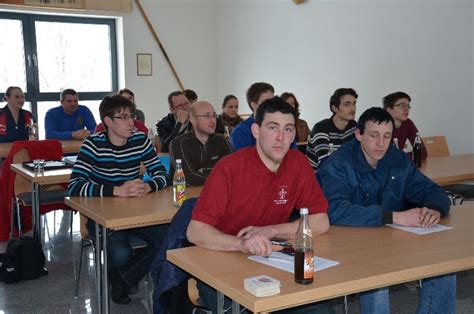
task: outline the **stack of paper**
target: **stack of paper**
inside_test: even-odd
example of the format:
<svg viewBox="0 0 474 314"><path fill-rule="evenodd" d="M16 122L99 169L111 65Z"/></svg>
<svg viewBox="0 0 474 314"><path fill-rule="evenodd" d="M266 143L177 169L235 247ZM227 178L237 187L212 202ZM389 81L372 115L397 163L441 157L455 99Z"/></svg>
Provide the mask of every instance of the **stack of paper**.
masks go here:
<svg viewBox="0 0 474 314"><path fill-rule="evenodd" d="M256 276L257 277L246 278L244 281L244 286L246 290L258 297L262 297L269 296L280 293L280 281L266 275Z"/></svg>

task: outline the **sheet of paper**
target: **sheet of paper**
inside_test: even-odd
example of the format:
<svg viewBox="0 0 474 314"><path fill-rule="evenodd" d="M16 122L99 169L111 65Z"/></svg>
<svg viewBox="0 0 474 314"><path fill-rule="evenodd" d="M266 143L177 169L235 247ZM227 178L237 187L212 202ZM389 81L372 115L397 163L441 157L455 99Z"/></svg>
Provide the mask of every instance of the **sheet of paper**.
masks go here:
<svg viewBox="0 0 474 314"><path fill-rule="evenodd" d="M289 272L294 273L294 257L283 253L277 252L273 252L270 256L267 257L254 255L247 257L251 260L271 266ZM339 262L326 259L314 256L315 272L323 270L327 268L335 266L339 264Z"/></svg>
<svg viewBox="0 0 474 314"><path fill-rule="evenodd" d="M438 232L449 230L454 228L451 227L438 224L432 227L425 228L421 227L408 227L392 224L387 224L387 226L399 229L413 233L420 235L423 235Z"/></svg>

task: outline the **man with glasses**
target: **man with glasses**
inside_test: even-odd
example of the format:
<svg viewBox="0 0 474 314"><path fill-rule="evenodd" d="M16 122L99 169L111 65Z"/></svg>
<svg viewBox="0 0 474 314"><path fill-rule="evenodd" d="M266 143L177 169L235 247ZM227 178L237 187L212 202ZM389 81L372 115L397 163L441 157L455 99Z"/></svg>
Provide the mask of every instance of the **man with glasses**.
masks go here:
<svg viewBox="0 0 474 314"><path fill-rule="evenodd" d="M418 130L412 120L408 118L411 107L411 99L409 95L400 91L386 95L383 99L383 108L391 115L394 120L395 125L393 133L393 138L398 140L398 148L401 149L412 159L413 149L416 136L419 131ZM422 142L422 160L427 159L427 151Z"/></svg>
<svg viewBox="0 0 474 314"><path fill-rule="evenodd" d="M356 122L355 120L356 106L358 95L354 89L350 88L338 88L330 98L329 105L332 116L315 124L310 134L306 151L308 157L314 170L317 170L323 159L329 156L339 148L344 143L354 138L354 134Z"/></svg>
<svg viewBox="0 0 474 314"><path fill-rule="evenodd" d="M170 113L155 124L157 128L157 133L161 143L161 152L168 152L171 141L177 136L190 130L191 126L188 120L191 103L182 91L176 91L169 94L168 99Z"/></svg>
<svg viewBox="0 0 474 314"><path fill-rule="evenodd" d="M170 181L169 176L161 163L151 142L144 133L134 131L135 105L127 99L119 95L105 97L102 101L99 108L101 120L106 127L106 131L94 134L84 140L73 168L68 188L69 195L73 196L96 197L140 197L152 192L163 189ZM111 298L115 303L124 304L131 302L129 295L137 291L138 283L148 272L152 262L167 232L167 226L162 225L108 232L107 242L110 265ZM147 247L135 254L130 243L130 236L139 237L147 243ZM141 162L145 165L147 172L151 179L147 182L143 182L139 176ZM95 235L95 222L89 219L86 225L90 235Z"/></svg>
<svg viewBox="0 0 474 314"><path fill-rule="evenodd" d="M232 153L230 145L222 134L215 134L216 124L216 113L213 107L209 102L203 101L199 101L194 103L190 112L190 122L192 126L192 131L181 135L175 138L170 144L171 178L173 175L176 163L176 159L181 159L184 173L186 178L186 183L191 186L198 186L203 185L215 164L223 157Z"/></svg>
<svg viewBox="0 0 474 314"><path fill-rule="evenodd" d="M92 133L93 133L96 127L96 123L92 113L88 107L78 104L78 93L72 89L64 89L60 95L60 100L61 106L56 107L48 110L45 116L45 132L46 139L50 139L69 140L73 139L78 140L83 140Z"/></svg>

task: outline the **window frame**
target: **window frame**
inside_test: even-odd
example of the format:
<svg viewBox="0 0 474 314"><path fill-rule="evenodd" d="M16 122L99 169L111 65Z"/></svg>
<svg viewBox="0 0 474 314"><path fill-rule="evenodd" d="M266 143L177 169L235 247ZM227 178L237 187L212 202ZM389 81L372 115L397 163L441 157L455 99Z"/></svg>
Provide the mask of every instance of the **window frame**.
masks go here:
<svg viewBox="0 0 474 314"><path fill-rule="evenodd" d="M30 102L32 112L34 117L38 117L38 103L48 101L59 101L60 92L45 92L41 93L39 89L39 82L38 67L32 59L32 65L28 65L28 56L37 56L36 36L35 21L49 22L108 25L110 33L111 78L112 86L112 90L91 92L77 90L80 97L80 101L94 100L99 101L105 96L113 93L118 90L118 68L117 53L116 20L113 18L103 18L83 17L64 15L42 15L31 13L0 12L0 19L12 19L21 21L23 30L23 38L25 57L25 61L26 83L25 102ZM0 91L0 99L3 99L5 91Z"/></svg>

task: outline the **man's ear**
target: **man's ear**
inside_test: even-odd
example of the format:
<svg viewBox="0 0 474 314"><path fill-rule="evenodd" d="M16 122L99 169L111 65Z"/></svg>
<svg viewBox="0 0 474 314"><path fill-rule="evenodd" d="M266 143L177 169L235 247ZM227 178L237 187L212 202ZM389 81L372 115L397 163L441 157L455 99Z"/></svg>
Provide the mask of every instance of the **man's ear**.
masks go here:
<svg viewBox="0 0 474 314"><path fill-rule="evenodd" d="M113 122L113 121L109 116L105 116L107 117L104 117L104 122L105 126L110 127L111 127L111 126Z"/></svg>
<svg viewBox="0 0 474 314"><path fill-rule="evenodd" d="M260 128L258 124L257 123L253 123L251 126L252 136L253 134L254 138L258 139L260 134Z"/></svg>
<svg viewBox="0 0 474 314"><path fill-rule="evenodd" d="M197 119L194 115L190 115L189 120L189 121L193 127L197 124Z"/></svg>
<svg viewBox="0 0 474 314"><path fill-rule="evenodd" d="M355 130L355 136L358 141L361 141L362 135L360 132L360 131L357 127Z"/></svg>
<svg viewBox="0 0 474 314"><path fill-rule="evenodd" d="M254 114L255 114L256 111L258 107L258 104L255 102L250 102L250 107L251 107Z"/></svg>

